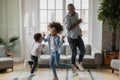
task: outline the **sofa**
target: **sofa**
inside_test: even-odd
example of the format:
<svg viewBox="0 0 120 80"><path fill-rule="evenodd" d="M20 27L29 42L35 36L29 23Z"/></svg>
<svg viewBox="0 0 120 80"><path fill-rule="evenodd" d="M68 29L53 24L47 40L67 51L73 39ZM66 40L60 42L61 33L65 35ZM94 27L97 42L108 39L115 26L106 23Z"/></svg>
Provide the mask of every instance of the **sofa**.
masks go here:
<svg viewBox="0 0 120 80"><path fill-rule="evenodd" d="M102 64L102 53L98 50L94 48L91 47L91 45L87 44L86 43L85 48L86 52L84 57L83 60L83 66L86 67L94 67L94 68L98 66L101 66ZM72 53L69 45L67 44L63 44L62 48L62 52L60 56L60 62L63 63L70 63L71 65L71 57ZM39 61L39 66L41 66L41 67L45 65L49 65L50 54L48 50L48 45L44 45L46 46L42 49L42 54L39 58L38 63ZM79 50L77 49L78 54L79 52ZM78 60L78 56L77 54L77 58Z"/></svg>
<svg viewBox="0 0 120 80"><path fill-rule="evenodd" d="M14 62L13 58L7 57L6 52L4 45L0 45L0 70L6 70L10 68L12 69L13 72L13 68Z"/></svg>

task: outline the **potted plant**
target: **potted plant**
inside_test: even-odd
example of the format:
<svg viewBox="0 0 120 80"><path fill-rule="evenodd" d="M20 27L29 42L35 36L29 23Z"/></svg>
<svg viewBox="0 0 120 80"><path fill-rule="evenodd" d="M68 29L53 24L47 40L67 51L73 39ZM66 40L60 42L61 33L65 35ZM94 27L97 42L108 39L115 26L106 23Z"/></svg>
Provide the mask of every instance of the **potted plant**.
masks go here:
<svg viewBox="0 0 120 80"><path fill-rule="evenodd" d="M18 39L18 37L12 37L8 40L5 40L1 38L0 39L0 45L4 45L5 47L7 56L13 57L13 50L14 46L18 43L16 42Z"/></svg>
<svg viewBox="0 0 120 80"><path fill-rule="evenodd" d="M100 4L100 6L98 12L98 20L103 22L104 25L105 21L107 21L109 25L109 28L111 32L111 51L116 51L116 44L115 46L116 42L116 30L120 28L120 0L102 0Z"/></svg>

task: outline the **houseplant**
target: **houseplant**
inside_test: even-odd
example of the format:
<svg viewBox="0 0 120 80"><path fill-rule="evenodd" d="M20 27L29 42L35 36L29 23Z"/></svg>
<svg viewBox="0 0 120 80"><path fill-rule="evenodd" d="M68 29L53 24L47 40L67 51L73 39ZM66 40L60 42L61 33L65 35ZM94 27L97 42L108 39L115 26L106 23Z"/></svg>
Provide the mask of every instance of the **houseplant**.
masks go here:
<svg viewBox="0 0 120 80"><path fill-rule="evenodd" d="M111 32L111 51L116 51L116 44L115 46L116 42L116 30L120 28L120 0L102 0L100 4L100 6L98 12L98 20L103 22L104 25L105 21L107 21L109 25L109 28Z"/></svg>
<svg viewBox="0 0 120 80"><path fill-rule="evenodd" d="M7 40L0 38L0 45L4 45L5 47L7 56L12 56L13 58L13 50L14 46L18 43L16 42L18 39L18 37L12 37L8 40Z"/></svg>

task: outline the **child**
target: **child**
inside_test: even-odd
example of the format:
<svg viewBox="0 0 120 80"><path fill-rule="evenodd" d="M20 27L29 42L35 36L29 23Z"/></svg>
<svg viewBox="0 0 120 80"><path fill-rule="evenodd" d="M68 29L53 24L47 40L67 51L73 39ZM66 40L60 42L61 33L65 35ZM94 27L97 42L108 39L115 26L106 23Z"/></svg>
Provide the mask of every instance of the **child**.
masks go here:
<svg viewBox="0 0 120 80"><path fill-rule="evenodd" d="M61 64L60 61L61 47L64 41L63 38L64 40L64 35L60 41L60 38L57 34L61 33L63 30L63 28L61 24L57 22L53 22L48 25L48 30L50 31L50 35L49 33L46 39L45 37L44 40L46 43L48 41L49 46L49 50L51 54L50 60L49 64L52 69L53 74L54 76L52 80L58 80L58 78L56 72L55 66L54 63L56 63L56 66L60 67L71 68L72 68L73 72L74 70L74 66L67 64ZM43 34L44 36L46 35L44 34Z"/></svg>
<svg viewBox="0 0 120 80"><path fill-rule="evenodd" d="M36 33L34 36L35 43L34 43L31 53L31 58L33 61L33 65L31 71L31 75L35 75L35 72L34 74L36 67L37 69L38 59L41 53L41 50L43 46L41 45L42 39L42 35L40 33Z"/></svg>

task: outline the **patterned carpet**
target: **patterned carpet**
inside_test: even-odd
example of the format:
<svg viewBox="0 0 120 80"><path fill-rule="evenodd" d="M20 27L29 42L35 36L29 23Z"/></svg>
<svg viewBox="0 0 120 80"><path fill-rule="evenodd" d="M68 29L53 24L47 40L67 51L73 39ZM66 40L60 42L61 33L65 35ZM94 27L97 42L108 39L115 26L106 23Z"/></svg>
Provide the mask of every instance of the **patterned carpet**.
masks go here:
<svg viewBox="0 0 120 80"><path fill-rule="evenodd" d="M77 72L80 74L75 76L74 76L71 70L63 69L57 69L57 73L59 80L106 80L104 76L100 71L90 70L86 70L82 72L81 71ZM29 76L30 72L29 70L19 71L12 72L8 77L8 78L5 79L8 80L52 80L52 73L50 69L46 68L45 69L41 69L35 76Z"/></svg>

